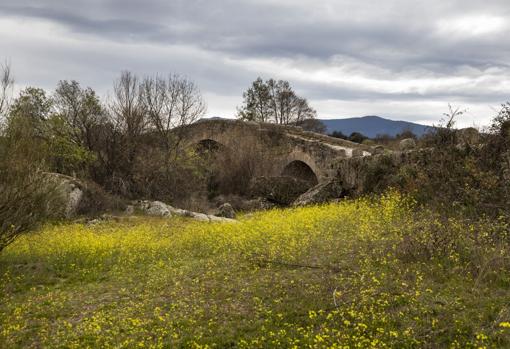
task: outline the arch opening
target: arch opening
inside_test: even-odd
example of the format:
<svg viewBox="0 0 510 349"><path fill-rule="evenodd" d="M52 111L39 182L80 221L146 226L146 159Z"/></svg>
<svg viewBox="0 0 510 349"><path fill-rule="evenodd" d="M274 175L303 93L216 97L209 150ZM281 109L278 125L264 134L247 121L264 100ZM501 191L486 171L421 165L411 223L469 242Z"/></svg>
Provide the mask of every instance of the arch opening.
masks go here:
<svg viewBox="0 0 510 349"><path fill-rule="evenodd" d="M292 177L308 182L311 187L318 184L318 180L317 176L314 172L311 167L304 162L299 160L294 160L285 166L282 172L282 176L288 176Z"/></svg>
<svg viewBox="0 0 510 349"><path fill-rule="evenodd" d="M228 151L228 148L224 145L214 140L210 139L203 139L194 145L194 148L198 155L203 157L207 157L212 156L218 153Z"/></svg>

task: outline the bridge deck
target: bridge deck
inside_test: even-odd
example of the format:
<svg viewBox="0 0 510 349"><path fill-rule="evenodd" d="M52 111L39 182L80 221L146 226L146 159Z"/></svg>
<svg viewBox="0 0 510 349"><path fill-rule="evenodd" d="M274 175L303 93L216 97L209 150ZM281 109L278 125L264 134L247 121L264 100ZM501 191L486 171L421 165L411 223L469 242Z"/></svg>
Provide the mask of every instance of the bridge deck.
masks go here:
<svg viewBox="0 0 510 349"><path fill-rule="evenodd" d="M242 121L237 119L201 119L194 124L208 123L216 125L220 123L227 125L240 125L252 127L259 130L276 130L284 133L291 137L305 141L314 142L318 142L336 150L346 150L346 154L352 154L352 149L360 149L363 155L369 155L372 150L370 146L353 142L346 140L314 132L304 130L300 127L296 126L273 124L275 123L262 123L246 121Z"/></svg>

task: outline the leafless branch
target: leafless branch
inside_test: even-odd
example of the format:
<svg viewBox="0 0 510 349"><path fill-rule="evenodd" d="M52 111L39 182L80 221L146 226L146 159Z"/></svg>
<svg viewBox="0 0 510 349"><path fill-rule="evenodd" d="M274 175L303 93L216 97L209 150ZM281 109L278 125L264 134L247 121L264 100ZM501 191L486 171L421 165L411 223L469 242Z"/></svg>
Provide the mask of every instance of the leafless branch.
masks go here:
<svg viewBox="0 0 510 349"><path fill-rule="evenodd" d="M0 64L0 126L5 117L9 108L10 102L12 95L12 91L14 83L14 80L12 76L11 67L9 62L4 62L6 63Z"/></svg>

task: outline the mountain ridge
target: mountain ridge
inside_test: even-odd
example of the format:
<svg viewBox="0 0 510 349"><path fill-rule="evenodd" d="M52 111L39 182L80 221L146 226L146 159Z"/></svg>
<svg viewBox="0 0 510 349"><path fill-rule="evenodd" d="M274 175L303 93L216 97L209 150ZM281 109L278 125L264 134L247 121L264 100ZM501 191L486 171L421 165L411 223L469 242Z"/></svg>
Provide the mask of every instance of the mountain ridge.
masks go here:
<svg viewBox="0 0 510 349"><path fill-rule="evenodd" d="M329 134L333 133L334 131L341 132L347 136L354 132L358 132L368 137L373 138L379 135L386 134L393 137L402 132L408 130L412 132L417 136L421 136L427 132L431 127L426 125L400 120L393 120L374 115L368 115L368 116L337 119L319 119L326 127L326 133Z"/></svg>

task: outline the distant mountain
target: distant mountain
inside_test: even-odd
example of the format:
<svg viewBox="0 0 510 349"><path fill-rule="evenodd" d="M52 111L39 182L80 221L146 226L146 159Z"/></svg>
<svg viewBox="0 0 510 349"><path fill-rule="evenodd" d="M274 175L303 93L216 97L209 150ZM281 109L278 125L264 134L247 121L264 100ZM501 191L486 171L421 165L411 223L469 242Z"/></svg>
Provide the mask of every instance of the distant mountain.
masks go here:
<svg viewBox="0 0 510 349"><path fill-rule="evenodd" d="M358 132L368 137L373 138L379 135L386 134L392 136L394 136L408 129L418 136L422 136L431 127L425 125L404 121L399 121L391 120L376 116L363 116L365 117L360 117L341 119L321 119L320 121L326 126L328 135L335 131L339 131L348 136L354 132Z"/></svg>

